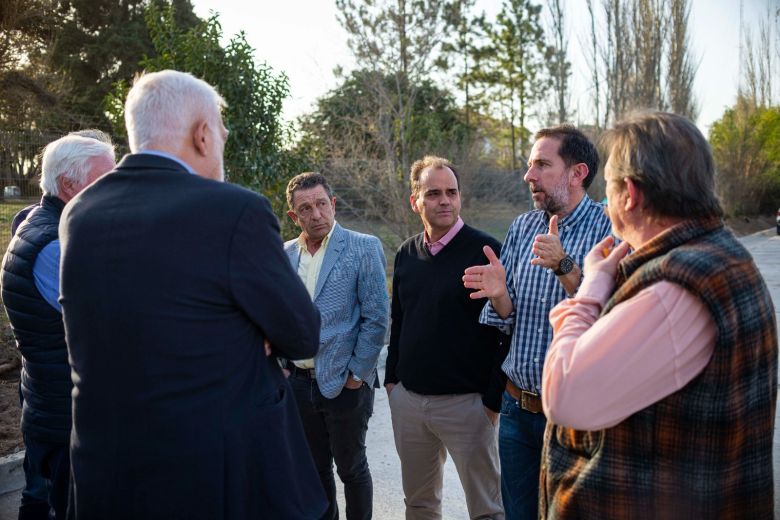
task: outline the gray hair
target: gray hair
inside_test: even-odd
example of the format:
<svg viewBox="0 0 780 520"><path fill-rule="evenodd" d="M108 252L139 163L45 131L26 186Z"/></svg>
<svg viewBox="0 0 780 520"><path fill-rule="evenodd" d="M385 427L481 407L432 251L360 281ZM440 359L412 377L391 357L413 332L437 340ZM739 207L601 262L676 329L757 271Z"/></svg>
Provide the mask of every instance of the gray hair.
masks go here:
<svg viewBox="0 0 780 520"><path fill-rule="evenodd" d="M178 145L181 139L188 134L194 122L201 117L211 118L221 110L226 104L224 100L212 86L188 73L171 70L165 70L160 72L146 73L137 78L127 97L125 105L125 120L127 128L130 150L135 153L147 148L167 148Z"/></svg>
<svg viewBox="0 0 780 520"><path fill-rule="evenodd" d="M644 208L657 216L680 218L696 218L722 216L723 212L715 192L715 175L714 162L709 144L695 125L685 117L670 113L647 111L633 114L616 124L602 136L600 143L603 153L616 180L629 178L640 187L644 195Z"/></svg>
<svg viewBox="0 0 780 520"><path fill-rule="evenodd" d="M42 155L42 166L41 185L44 195L59 196L59 190L57 179L61 176L72 180L79 186L84 186L88 172L90 171L92 159L98 157L108 157L113 161L115 157L114 147L100 140L76 135L67 135L48 144L44 149Z"/></svg>
<svg viewBox="0 0 780 520"><path fill-rule="evenodd" d="M68 135L90 138L103 142L109 145L114 146L111 137L106 133L98 129L91 128L77 131L71 131Z"/></svg>

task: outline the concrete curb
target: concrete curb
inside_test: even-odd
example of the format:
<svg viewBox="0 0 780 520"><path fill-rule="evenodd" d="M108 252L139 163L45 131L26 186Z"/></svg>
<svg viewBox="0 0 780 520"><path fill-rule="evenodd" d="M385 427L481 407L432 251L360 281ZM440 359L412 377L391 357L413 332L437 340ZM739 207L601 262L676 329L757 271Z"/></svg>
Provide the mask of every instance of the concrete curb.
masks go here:
<svg viewBox="0 0 780 520"><path fill-rule="evenodd" d="M25 483L23 463L25 452L22 451L0 458L0 495L4 495L11 492L16 492L23 489Z"/></svg>
<svg viewBox="0 0 780 520"><path fill-rule="evenodd" d="M745 236L748 237L754 237L773 236L777 234L777 231L775 227L771 228L769 228L765 230L760 231Z"/></svg>

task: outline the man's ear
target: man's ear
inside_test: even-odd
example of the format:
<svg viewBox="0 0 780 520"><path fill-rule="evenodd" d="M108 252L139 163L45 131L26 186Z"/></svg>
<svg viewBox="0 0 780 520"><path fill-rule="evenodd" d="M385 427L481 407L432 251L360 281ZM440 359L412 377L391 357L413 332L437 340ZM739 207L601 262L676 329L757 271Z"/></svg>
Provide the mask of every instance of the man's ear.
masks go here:
<svg viewBox="0 0 780 520"><path fill-rule="evenodd" d="M211 137L209 131L208 121L204 120L200 120L195 123L192 133L193 145L198 154L204 157L208 155L209 145L208 141Z"/></svg>
<svg viewBox="0 0 780 520"><path fill-rule="evenodd" d="M68 201L77 195L78 191L78 187L75 181L69 178L64 174L57 177L56 181L58 188L60 194L62 199Z"/></svg>
<svg viewBox="0 0 780 520"><path fill-rule="evenodd" d="M632 179L627 177L623 179L626 191L625 206L625 210L628 211L642 207L643 199L643 194L640 188Z"/></svg>
<svg viewBox="0 0 780 520"><path fill-rule="evenodd" d="M576 163L570 168L573 174L571 178L572 183L575 185L583 186L583 184L588 175L589 171L588 166L584 163Z"/></svg>
<svg viewBox="0 0 780 520"><path fill-rule="evenodd" d="M286 213L291 220L297 225L298 223L297 215L294 211L290 210L289 209Z"/></svg>
<svg viewBox="0 0 780 520"><path fill-rule="evenodd" d="M414 213L418 213L419 215L419 210L417 207L416 202L417 198L412 194L409 199L411 207Z"/></svg>

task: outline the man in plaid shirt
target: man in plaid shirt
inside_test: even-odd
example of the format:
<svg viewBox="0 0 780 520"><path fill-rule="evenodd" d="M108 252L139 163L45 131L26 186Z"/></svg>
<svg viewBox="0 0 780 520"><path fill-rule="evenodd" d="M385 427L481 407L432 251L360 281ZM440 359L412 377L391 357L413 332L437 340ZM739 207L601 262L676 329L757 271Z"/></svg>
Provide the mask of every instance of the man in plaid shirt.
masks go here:
<svg viewBox="0 0 780 520"><path fill-rule="evenodd" d="M492 251L484 250L490 264L468 268L463 276L465 288L476 289L471 298L490 298L481 314L479 322L497 327L513 335L508 355L502 367L508 378L502 402L499 435L502 495L507 520L537 518L540 459L546 422L540 398L541 377L546 351L553 335L547 316L555 304L576 292L582 277L581 267L585 255L595 244L610 234L610 222L601 205L591 200L585 192L598 170L598 154L594 145L583 133L569 124L537 131L524 180L529 186L536 210L517 216L509 229L499 260Z"/></svg>

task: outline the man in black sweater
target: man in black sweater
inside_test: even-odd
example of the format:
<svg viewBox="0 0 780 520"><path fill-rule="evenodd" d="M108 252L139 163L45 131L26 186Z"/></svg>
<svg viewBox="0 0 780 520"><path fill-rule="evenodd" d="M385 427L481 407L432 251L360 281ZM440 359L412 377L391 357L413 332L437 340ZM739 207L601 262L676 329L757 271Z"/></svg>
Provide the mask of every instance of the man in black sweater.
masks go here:
<svg viewBox="0 0 780 520"><path fill-rule="evenodd" d="M413 164L410 177L412 210L420 215L425 231L404 242L397 252L393 279L391 335L386 370L385 384L389 397L396 447L401 460L407 519L441 518L442 467L448 451L452 457L464 488L470 518L504 519L501 503L496 425L502 387L499 366L507 352L499 333L477 322L484 301L470 299L461 281L463 269L483 259L483 245L499 252L501 244L489 235L464 224L459 215L461 205L458 174L446 159L429 156Z"/></svg>

